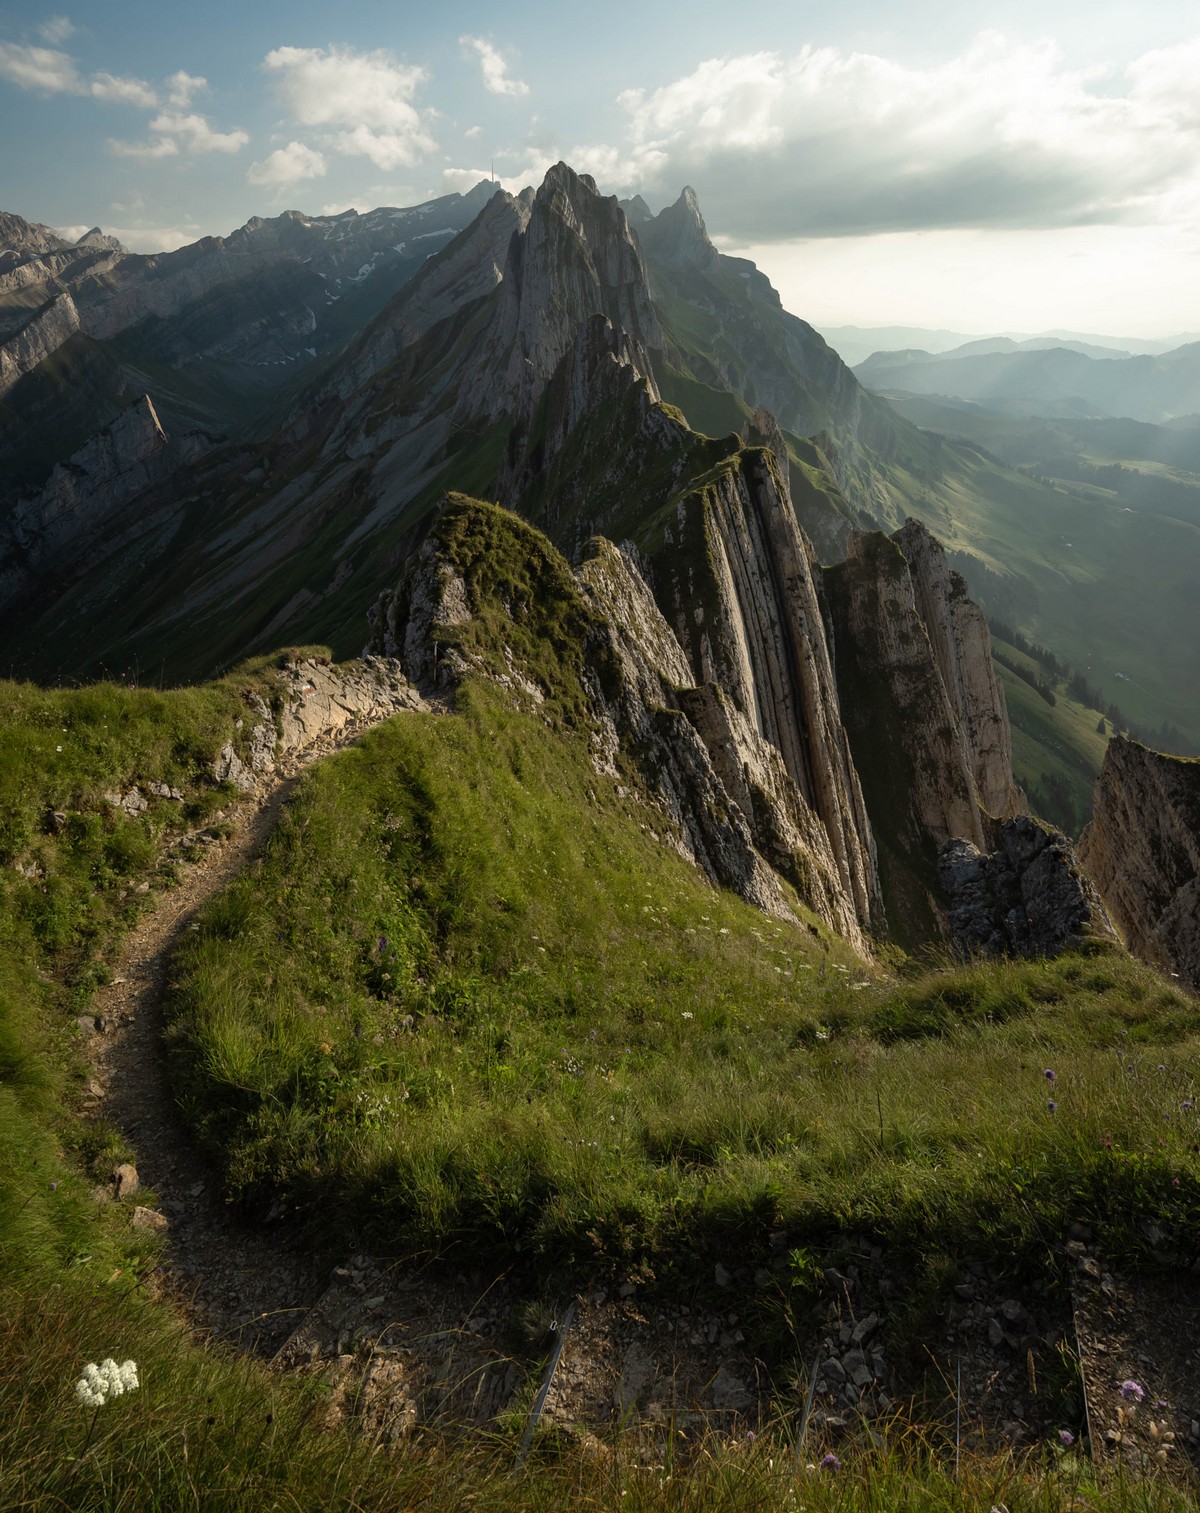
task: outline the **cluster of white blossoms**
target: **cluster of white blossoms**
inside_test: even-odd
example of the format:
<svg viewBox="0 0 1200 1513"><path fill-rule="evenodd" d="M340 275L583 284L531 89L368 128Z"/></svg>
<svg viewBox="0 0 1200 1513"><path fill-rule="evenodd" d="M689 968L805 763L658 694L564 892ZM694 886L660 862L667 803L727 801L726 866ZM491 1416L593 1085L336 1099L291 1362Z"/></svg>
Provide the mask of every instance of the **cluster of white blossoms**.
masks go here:
<svg viewBox="0 0 1200 1513"><path fill-rule="evenodd" d="M97 1408L104 1405L109 1399L137 1389L139 1385L136 1363L131 1359L119 1364L111 1358L107 1358L98 1366L91 1362L85 1367L83 1375L76 1384L76 1398L84 1406Z"/></svg>

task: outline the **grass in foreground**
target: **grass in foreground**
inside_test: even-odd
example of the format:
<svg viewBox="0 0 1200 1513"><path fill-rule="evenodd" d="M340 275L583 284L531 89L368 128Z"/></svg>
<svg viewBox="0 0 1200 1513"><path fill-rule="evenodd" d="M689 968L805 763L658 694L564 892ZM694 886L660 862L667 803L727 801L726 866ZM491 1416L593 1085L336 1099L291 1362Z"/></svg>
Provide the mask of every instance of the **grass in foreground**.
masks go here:
<svg viewBox="0 0 1200 1513"><path fill-rule="evenodd" d="M1118 953L970 967L883 983L817 932L773 922L711 887L639 828L644 821L598 782L582 751L479 685L464 691L460 716L395 721L308 778L260 866L215 904L181 958L173 1015L177 1070L192 1119L218 1156L233 1198L266 1203L281 1193L318 1239L518 1260L535 1273L591 1276L637 1265L676 1277L733 1254L746 1266L762 1265L773 1229L801 1247L857 1230L919 1256L933 1250L1012 1255L1015 1264L1042 1265L1072 1218L1089 1221L1114 1249L1138 1247L1137 1219L1151 1217L1182 1251L1200 1236L1195 1085L1200 1006Z"/></svg>
<svg viewBox="0 0 1200 1513"><path fill-rule="evenodd" d="M613 1167L635 1197L661 1180L662 1239L703 1213L706 1183L719 1200L709 1212L740 1225L748 1190L762 1195L750 1229L807 1188L803 1165L835 1157L828 1185L811 1189L821 1223L841 1190L849 1220L873 1190L863 1177L879 1166L877 1222L887 1222L889 1193L916 1175L954 1213L954 1183L938 1188L939 1151L960 1175L972 1162L962 1119L990 1056L1029 1100L1012 1099L1012 1138L1042 1131L1046 1159L1112 1136L1111 1159L1132 1174L1124 1200L1156 1203L1166 1171L1185 1173L1181 1100L1190 1087L1191 1005L1127 964L1103 959L934 975L900 988L875 986L835 944L773 924L675 866L620 802L569 756L543 751L529 727L484 702L421 755L427 721L380 732L364 751L314 773L262 870L256 895L227 895L197 943L192 985L208 952L243 951L254 970L222 1033L263 1046L255 1003L273 1006L271 973L311 971L320 994L293 1004L277 1046L300 1048L320 1075L295 1085L297 1129L320 1106L346 1137L385 1138L351 1094L380 1084L369 1058L398 1049L413 1060L405 1128L427 1142L443 1109L460 1152L459 1103L476 1121L507 1108L519 1137L537 1129L532 1110L614 1141L599 1154L543 1129L549 1174L564 1183L564 1222ZM1060 1510L1080 1493L1097 1513L1174 1513L1194 1503L1166 1481L1098 1480L1073 1462L971 1457L955 1482L945 1452L907 1436L837 1446L841 1471L822 1469L823 1443L796 1455L785 1424L734 1445L667 1440L639 1467L635 1453L542 1440L519 1476L510 1439L468 1444L426 1432L394 1449L367 1443L350 1427L328 1430L324 1381L284 1379L190 1339L149 1291L157 1252L129 1229L123 1205L95 1206L89 1194L113 1138L70 1117L78 1070L73 1023L158 869L156 842L172 823L197 824L226 800L204 773L242 708L240 682L162 696L111 688L49 694L6 684L0 815L6 838L0 896L0 1507L32 1510L469 1508L810 1509ZM142 1387L96 1411L80 1407L73 1389L85 1363L108 1356L137 1359ZM153 780L178 785L185 797L130 820L101 795ZM921 1111L904 1082L921 1065L953 1075L943 1104ZM1060 1119L1043 1111L1042 1062L1055 1054ZM385 775L400 770L412 780L380 804ZM611 1080L602 1073L604 1053L631 1053ZM516 1189L496 1191L489 1223L504 1215ZM1086 1032L1110 1055L1074 1056ZM257 925L279 910L286 940ZM532 1078L529 1104L514 1089L517 1071ZM631 1223L628 1245L643 1246L647 1232ZM210 1114L231 1095L216 1081ZM480 1146L482 1177L496 1150Z"/></svg>

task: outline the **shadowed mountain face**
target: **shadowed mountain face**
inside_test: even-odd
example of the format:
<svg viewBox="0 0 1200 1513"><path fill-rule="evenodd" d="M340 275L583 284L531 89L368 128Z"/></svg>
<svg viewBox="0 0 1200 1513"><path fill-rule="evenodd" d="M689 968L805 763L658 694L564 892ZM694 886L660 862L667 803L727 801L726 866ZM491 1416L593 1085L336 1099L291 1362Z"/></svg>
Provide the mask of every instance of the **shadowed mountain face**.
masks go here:
<svg viewBox="0 0 1200 1513"><path fill-rule="evenodd" d="M284 360L262 361L276 391L259 402L260 421L272 405L284 423L268 438L220 445L216 427L178 424L149 371L142 375L165 434L185 446L188 474L152 485L114 454L101 487L73 491L66 510L61 479L24 501L8 534L4 595L32 616L19 640L28 648L35 623L41 638L37 666L111 665L139 653L194 672L278 637L319 637L349 650L361 636L362 610L418 538L432 505L447 486L496 495L534 515L570 550L619 519L622 533L646 539L661 499L696 469L697 437L659 409L659 375L678 383L683 364L721 377L673 337L661 313L696 297L709 318L722 298L765 352L758 388L785 400L790 373L808 396L787 410L792 423L828 426L825 454L812 453L811 475L824 481L814 496L833 519L854 515L822 461L861 449L857 429L885 415L810 328L786 315L759 274L750 306L741 297L742 278L712 249L690 196L641 231L685 284L702 265L714 285L657 299L642 243L618 203L560 164L533 195L488 194L480 212L333 357L306 360L307 382L283 378ZM288 216L159 260L115 258L102 285L76 279L75 293L59 295L97 332L117 328L150 287L161 307L237 259L250 270L222 294L207 290L176 311L103 339L77 330L10 388L4 436L15 445L17 408L87 409L88 383L51 383L79 350L112 420L137 397L109 374L114 349L130 336L175 344L176 366L166 368L168 393L178 399L178 375L211 370L219 334L200 319L233 312L221 338L227 371L242 348L262 354L284 339L285 312L256 346L236 317L263 278L264 249L293 249L270 264L269 279L290 281L350 279L341 247L389 212L319 223ZM422 207L421 224L442 224L451 210L465 218L467 201ZM646 427L658 473L645 476ZM771 321L782 321L785 339L771 345ZM327 292L323 310L351 297ZM85 562L71 542L88 543Z"/></svg>
<svg viewBox="0 0 1200 1513"><path fill-rule="evenodd" d="M423 264L474 219L493 191L483 182L466 196L454 195L406 210L389 209L312 218L291 211L267 221L257 217L227 237L207 238L171 253L140 257L95 230L73 245L10 214L0 220L0 495L41 482L48 472L145 389L150 389L167 428L251 434L271 425L272 407L281 394L354 335Z"/></svg>

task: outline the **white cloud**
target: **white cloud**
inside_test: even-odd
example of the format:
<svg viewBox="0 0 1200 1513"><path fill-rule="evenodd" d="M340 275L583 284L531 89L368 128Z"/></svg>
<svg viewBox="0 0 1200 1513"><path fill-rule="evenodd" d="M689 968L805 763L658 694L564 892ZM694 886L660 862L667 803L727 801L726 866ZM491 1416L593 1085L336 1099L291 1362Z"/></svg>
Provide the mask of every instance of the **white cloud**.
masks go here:
<svg viewBox="0 0 1200 1513"><path fill-rule="evenodd" d="M707 60L686 76L653 91L628 91L619 98L629 115L630 149L611 155L623 182L608 181L616 189L638 187L672 196L683 182L695 182L712 221L735 235L761 240L959 226L1028 227L1092 224L1152 216L1159 195L1195 174L1200 155L1200 40L1146 54L1128 68L1123 83L1093 71L1066 68L1052 45L1023 46L986 32L960 54L928 67L914 67L882 56L809 46L794 55L766 52Z"/></svg>
<svg viewBox="0 0 1200 1513"><path fill-rule="evenodd" d="M64 226L52 228L61 238L72 243L76 242L92 228L86 225Z"/></svg>
<svg viewBox="0 0 1200 1513"><path fill-rule="evenodd" d="M294 139L286 147L275 150L262 162L254 162L247 173L247 181L256 185L284 185L326 175L327 167L323 154Z"/></svg>
<svg viewBox="0 0 1200 1513"><path fill-rule="evenodd" d="M528 96L530 92L528 84L508 76L508 65L499 51L484 38L463 35L459 40L463 47L473 50L479 56L485 89L496 95L518 98Z"/></svg>
<svg viewBox="0 0 1200 1513"><path fill-rule="evenodd" d="M144 254L167 252L195 242L202 235L199 226L193 225L162 227L109 228L109 232L131 251Z"/></svg>
<svg viewBox="0 0 1200 1513"><path fill-rule="evenodd" d="M437 146L413 100L417 90L429 77L421 67L399 63L386 51L359 52L351 48L332 46L324 49L281 47L267 54L263 66L277 77L277 91L297 121L305 126L330 128L329 145L345 154L366 156L382 170L411 165Z"/></svg>
<svg viewBox="0 0 1200 1513"><path fill-rule="evenodd" d="M108 151L116 156L144 161L152 161L177 155L179 150L177 143L169 137L160 137L146 142L132 142L111 138L107 142Z"/></svg>
<svg viewBox="0 0 1200 1513"><path fill-rule="evenodd" d="M321 209L320 214L324 216L340 216L351 210L355 210L356 206L340 201L336 201L325 205Z"/></svg>
<svg viewBox="0 0 1200 1513"><path fill-rule="evenodd" d="M75 33L77 29L66 15L56 15L50 17L38 27L38 34L45 41L53 45L58 44L66 40Z"/></svg>
<svg viewBox="0 0 1200 1513"><path fill-rule="evenodd" d="M473 125L465 130L464 135L466 139L474 139L479 137L482 133L482 127L478 125Z"/></svg>
<svg viewBox="0 0 1200 1513"><path fill-rule="evenodd" d="M239 128L225 133L214 131L205 117L195 113L187 114L164 111L150 121L149 130L166 136L183 139L189 152L196 154L215 152L236 153L249 143L249 135Z"/></svg>
<svg viewBox="0 0 1200 1513"><path fill-rule="evenodd" d="M155 90L145 82L135 78L115 76L104 71L91 76L88 85L88 92L95 98L111 102L127 104L146 109L155 109L158 104L158 96Z"/></svg>
<svg viewBox="0 0 1200 1513"><path fill-rule="evenodd" d="M156 108L159 99L153 88L142 80L100 72L85 78L79 74L75 60L61 50L0 43L0 76L22 88L45 94L66 94L92 97L109 102L129 104L143 108Z"/></svg>
<svg viewBox="0 0 1200 1513"><path fill-rule="evenodd" d="M167 82L169 91L168 103L171 108L177 110L186 110L194 94L206 92L208 86L206 78L189 75L186 71L180 70L170 76Z"/></svg>
<svg viewBox="0 0 1200 1513"><path fill-rule="evenodd" d="M59 93L79 94L86 91L72 58L58 50L4 43L0 43L0 78L6 79L22 88L48 94Z"/></svg>

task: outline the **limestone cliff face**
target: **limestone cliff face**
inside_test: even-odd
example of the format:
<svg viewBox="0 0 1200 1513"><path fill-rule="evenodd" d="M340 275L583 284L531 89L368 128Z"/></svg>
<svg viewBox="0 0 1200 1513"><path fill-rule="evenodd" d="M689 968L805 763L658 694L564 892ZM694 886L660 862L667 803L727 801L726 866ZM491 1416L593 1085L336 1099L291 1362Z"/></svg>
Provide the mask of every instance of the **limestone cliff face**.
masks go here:
<svg viewBox="0 0 1200 1513"><path fill-rule="evenodd" d="M777 752L783 770L824 830L843 892L863 931L881 931L883 919L871 827L842 719L812 551L798 524L774 455L763 448L742 448L697 488L680 498L653 563L655 592L686 654L696 686L715 685L746 728Z"/></svg>
<svg viewBox="0 0 1200 1513"><path fill-rule="evenodd" d="M917 606L956 719L980 806L990 815L1005 819L1025 810L1025 800L1013 782L1011 733L1003 690L992 662L990 636L983 612L968 596L965 580L948 566L944 547L919 520L910 518L894 536L908 564Z"/></svg>
<svg viewBox="0 0 1200 1513"><path fill-rule="evenodd" d="M149 396L144 394L65 463L56 467L42 490L19 501L0 527L0 606L12 601L65 552L78 556L81 546L102 531L119 511L139 495L169 478L177 469L202 455L213 443L199 432L187 435L172 443L164 432Z"/></svg>
<svg viewBox="0 0 1200 1513"><path fill-rule="evenodd" d="M31 371L81 328L79 313L69 293L64 292L55 296L9 339L0 344L0 396L4 395L27 373Z"/></svg>
<svg viewBox="0 0 1200 1513"><path fill-rule="evenodd" d="M583 656L580 674L590 710L592 758L598 770L615 777L637 773L639 786L669 821L665 837L716 882L780 917L791 912L782 878L828 927L867 952L870 943L822 820L796 784L779 752L717 686L697 686L690 664L648 586L637 553L596 538L574 579ZM445 643L480 610L465 576L434 535L427 540L402 591L384 596L376 610L370 650L399 657L410 676L422 683L453 681L470 669L486 673L536 708L551 694L506 646L501 659L465 655ZM508 515L517 542L537 535Z"/></svg>
<svg viewBox="0 0 1200 1513"><path fill-rule="evenodd" d="M1021 804L1006 761L1009 743L1007 716L993 678L971 663L990 659L985 626L963 606L962 596L944 569L944 557L923 527L913 523L891 539L879 533L854 533L845 562L827 570L841 705L878 840L881 875L891 921L913 938L935 934L943 927L937 855L948 840L962 840L981 852L989 849L980 777L999 813L1013 813Z"/></svg>
<svg viewBox="0 0 1200 1513"><path fill-rule="evenodd" d="M1079 840L1079 855L1133 954L1178 976L1194 991L1200 991L1200 760L1166 756L1120 736L1109 743L1095 792L1093 817Z"/></svg>
<svg viewBox="0 0 1200 1513"><path fill-rule="evenodd" d="M573 343L582 323L601 313L644 348L662 347L662 335L649 293L648 278L639 245L615 197L601 197L589 175L577 175L562 162L549 171L533 199L526 227L510 242L496 314L459 389L458 413L464 417L529 416L541 391Z"/></svg>
<svg viewBox="0 0 1200 1513"><path fill-rule="evenodd" d="M661 408L648 354L636 340L602 314L595 314L581 325L531 415L513 426L496 481L497 499L530 515L572 555L577 556L590 536L606 527L601 500L624 480L629 450L637 450L647 468L672 443L667 433L678 429ZM626 417L626 426L594 427L590 422L598 415ZM574 539L568 540L565 526L575 516Z"/></svg>

